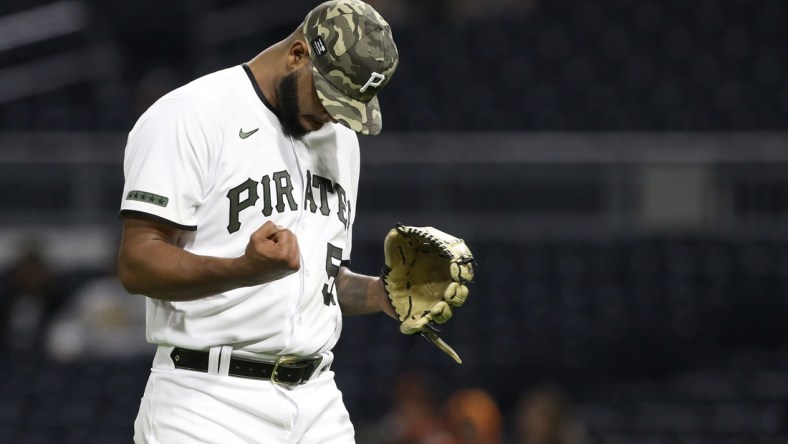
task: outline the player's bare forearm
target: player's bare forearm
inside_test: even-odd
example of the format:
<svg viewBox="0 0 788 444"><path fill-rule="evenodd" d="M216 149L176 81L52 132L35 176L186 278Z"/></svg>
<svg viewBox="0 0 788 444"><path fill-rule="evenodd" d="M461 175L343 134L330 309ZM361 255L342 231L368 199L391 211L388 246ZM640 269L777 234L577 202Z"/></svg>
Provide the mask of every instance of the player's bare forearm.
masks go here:
<svg viewBox="0 0 788 444"><path fill-rule="evenodd" d="M119 253L118 264L119 278L126 289L131 293L144 295L156 299L172 301L185 301L198 299L237 288L255 285L280 278L298 269L297 264L286 270L274 270L267 274L262 274L251 265L247 254L238 258L223 258L197 255L184 250L176 245L182 231L164 224L140 219L124 218L123 237Z"/></svg>
<svg viewBox="0 0 788 444"><path fill-rule="evenodd" d="M341 267L336 279L337 287L337 294L339 305L344 315L358 315L375 313L383 311L391 317L396 318L393 308L389 301L379 277L368 276L354 273L345 267Z"/></svg>
<svg viewBox="0 0 788 444"><path fill-rule="evenodd" d="M194 255L175 245L178 234L177 230L156 226L146 221L135 219L125 219L123 237L118 260L119 279L130 293L143 295L162 300L179 301L193 300L241 286L231 284L226 276L231 267L232 260Z"/></svg>

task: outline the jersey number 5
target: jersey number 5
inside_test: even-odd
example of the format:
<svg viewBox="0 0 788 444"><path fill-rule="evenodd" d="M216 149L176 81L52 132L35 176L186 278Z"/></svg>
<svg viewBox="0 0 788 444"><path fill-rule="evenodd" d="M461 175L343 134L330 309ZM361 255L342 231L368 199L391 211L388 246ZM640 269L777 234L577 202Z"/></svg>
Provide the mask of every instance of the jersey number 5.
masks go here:
<svg viewBox="0 0 788 444"><path fill-rule="evenodd" d="M322 292L323 294L323 301L326 306L332 305L336 305L336 300L334 294L333 295L337 276L339 271L342 258L342 249L335 246L327 242L326 270L328 282L324 284Z"/></svg>

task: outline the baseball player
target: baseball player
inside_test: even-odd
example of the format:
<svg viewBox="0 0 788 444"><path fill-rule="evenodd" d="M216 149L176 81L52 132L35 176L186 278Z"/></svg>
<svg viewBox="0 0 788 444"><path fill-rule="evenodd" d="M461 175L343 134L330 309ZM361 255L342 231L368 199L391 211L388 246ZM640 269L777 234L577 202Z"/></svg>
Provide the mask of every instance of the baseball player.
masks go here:
<svg viewBox="0 0 788 444"><path fill-rule="evenodd" d="M354 442L354 431L330 368L342 325L342 315L384 312L396 318L380 278L355 274L348 269L359 178L359 148L356 132L374 135L381 130L382 117L376 94L391 80L399 59L388 24L372 7L358 0L333 0L315 7L292 35L264 50L247 63L209 74L163 96L142 115L129 133L124 162L125 185L121 208L123 235L119 256L119 275L128 291L147 296L147 341L158 345L135 425L135 443L281 443L325 444Z"/></svg>

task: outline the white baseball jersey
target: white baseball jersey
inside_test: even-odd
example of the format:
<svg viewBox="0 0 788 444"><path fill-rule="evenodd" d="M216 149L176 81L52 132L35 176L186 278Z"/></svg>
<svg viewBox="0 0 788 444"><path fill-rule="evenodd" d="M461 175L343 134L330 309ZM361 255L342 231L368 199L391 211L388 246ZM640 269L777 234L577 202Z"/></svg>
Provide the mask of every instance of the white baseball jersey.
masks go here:
<svg viewBox="0 0 788 444"><path fill-rule="evenodd" d="M356 133L339 124L326 124L300 141L284 136L278 118L269 107L246 65L238 66L204 76L162 97L144 113L129 134L124 160L125 185L121 208L124 217L142 213L187 230L179 246L194 254L221 257L238 257L243 255L251 234L267 220L295 232L300 248L301 270L269 284L241 288L194 301L172 302L147 299L147 340L153 343L202 350L212 346L231 345L240 350L259 353L309 355L330 350L337 342L343 322L336 298L335 279L340 263L350 259L353 222L359 175L359 149Z"/></svg>

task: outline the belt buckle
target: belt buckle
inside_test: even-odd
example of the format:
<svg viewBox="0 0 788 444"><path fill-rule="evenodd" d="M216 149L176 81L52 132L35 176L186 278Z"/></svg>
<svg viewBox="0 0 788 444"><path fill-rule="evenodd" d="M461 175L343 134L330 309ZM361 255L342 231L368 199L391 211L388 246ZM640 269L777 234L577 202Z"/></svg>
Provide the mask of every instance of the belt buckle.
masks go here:
<svg viewBox="0 0 788 444"><path fill-rule="evenodd" d="M270 377L271 382L275 384L285 384L289 385L293 383L282 382L278 378L278 372L281 365L283 364L285 365L294 364L298 362L298 357L291 355L285 355L279 357L276 361Z"/></svg>
<svg viewBox="0 0 788 444"><path fill-rule="evenodd" d="M303 384L308 381L322 362L323 360L322 356L317 355L307 356L284 355L279 357L275 363L272 371L270 381L275 384L294 385ZM314 365L314 367L308 375L305 374L299 382L283 382L278 379L278 372L281 365L297 365L302 364L304 369Z"/></svg>

